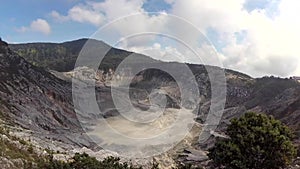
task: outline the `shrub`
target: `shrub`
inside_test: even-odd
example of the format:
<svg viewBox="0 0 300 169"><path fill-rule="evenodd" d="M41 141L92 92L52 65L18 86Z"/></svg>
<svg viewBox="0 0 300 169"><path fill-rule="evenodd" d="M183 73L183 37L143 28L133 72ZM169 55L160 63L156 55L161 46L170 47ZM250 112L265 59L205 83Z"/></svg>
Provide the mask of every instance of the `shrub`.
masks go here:
<svg viewBox="0 0 300 169"><path fill-rule="evenodd" d="M293 135L290 129L279 121L274 119L273 117L262 114L251 113L247 113L239 119L236 118L231 120L231 123L228 127L226 133L229 137L229 139L218 139L214 147L209 150L209 158L212 159L217 167L223 167L226 169L277 169L282 168L291 163L296 154L296 150L292 142Z"/></svg>
<svg viewBox="0 0 300 169"><path fill-rule="evenodd" d="M94 157L90 157L88 154L84 153L82 154L76 153L70 162L65 162L53 159L53 155L48 156L46 159L39 160L38 164L38 168L49 169L142 169L142 167L132 167L134 166L127 164L129 163L121 163L119 158L112 157L108 157L103 160L104 161L99 161Z"/></svg>

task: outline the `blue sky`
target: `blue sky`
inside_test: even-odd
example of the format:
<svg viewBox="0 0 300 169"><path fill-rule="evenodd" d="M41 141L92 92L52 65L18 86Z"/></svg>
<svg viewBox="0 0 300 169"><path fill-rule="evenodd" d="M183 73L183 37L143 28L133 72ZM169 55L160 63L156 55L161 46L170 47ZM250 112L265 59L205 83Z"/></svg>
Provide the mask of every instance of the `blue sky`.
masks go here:
<svg viewBox="0 0 300 169"><path fill-rule="evenodd" d="M77 4L81 4L85 2L84 0L16 0L12 1L7 1L1 4L0 9L1 12L0 19L2 22L0 24L0 36L5 40L12 43L17 42L35 42L39 41L54 42L60 42L68 40L77 39L83 37L88 37L92 35L98 28L93 25L74 22L59 23L54 20L50 15L51 11L56 11L62 14L67 14L68 10ZM39 18L46 20L51 26L51 34L47 35L39 32L30 31L26 32L21 32L17 30L24 26L28 26L34 20ZM148 0L143 4L143 8L147 12L170 11L171 5L162 0ZM265 7L268 3L266 1L255 0L245 3L245 7L250 11L256 9ZM213 30L208 30L210 31L210 35L213 39L216 35ZM99 0L101 1L96 2L103 2L103 0ZM218 46L220 44L214 43Z"/></svg>
<svg viewBox="0 0 300 169"><path fill-rule="evenodd" d="M89 37L95 33L102 26L118 18L139 12L144 13L138 21L129 20L113 30L121 36L140 31L148 32L147 23L152 22L158 22L156 31L161 32L168 30L178 31L180 26L175 23L169 23L163 14L170 14L181 17L198 28L211 43L224 67L241 71L254 76L272 75L285 77L293 75L300 75L300 50L298 46L300 37L300 22L298 18L300 14L300 0L217 0L213 1L208 0L97 0L15 0L2 2L0 8L0 37L9 43L38 42L61 42ZM162 54L161 59L172 60L172 54L180 54L186 57L186 62L198 62L188 57L188 52L173 46L174 42L168 44L154 38L141 38L129 43L121 43L121 48L150 55L154 54ZM205 55L206 51L199 46L198 52ZM183 32L191 39L196 38L188 32ZM144 12L161 12L161 14L154 15ZM149 52L150 48L154 51Z"/></svg>
<svg viewBox="0 0 300 169"><path fill-rule="evenodd" d="M59 23L54 20L50 15L51 11L56 11L63 14L67 14L68 10L74 6L86 2L83 0L14 0L12 1L8 1L1 3L0 10L1 12L0 19L2 22L0 24L0 36L5 40L11 43L18 42L35 42L39 41L44 42L62 42L67 40L71 40L91 36L98 28L93 25L74 22ZM17 30L23 26L28 26L34 20L39 18L46 20L51 26L51 34L47 35L39 32L21 32ZM170 5L161 0L149 0L142 5L144 9L149 12L156 12L169 9ZM102 0L95 2L104 2Z"/></svg>
<svg viewBox="0 0 300 169"><path fill-rule="evenodd" d="M15 0L13 1L7 1L1 4L0 9L1 12L0 19L1 20L0 27L1 32L0 35L5 40L9 42L25 42L48 41L63 41L67 39L73 39L79 37L87 37L97 29L89 25L85 25L73 23L58 24L52 20L49 14L52 10L59 11L63 13L80 1L76 1L48 0ZM50 35L45 35L39 32L20 32L17 30L23 26L28 26L35 19L39 18L47 20L51 26L52 30ZM67 31L74 27L76 31L73 32Z"/></svg>

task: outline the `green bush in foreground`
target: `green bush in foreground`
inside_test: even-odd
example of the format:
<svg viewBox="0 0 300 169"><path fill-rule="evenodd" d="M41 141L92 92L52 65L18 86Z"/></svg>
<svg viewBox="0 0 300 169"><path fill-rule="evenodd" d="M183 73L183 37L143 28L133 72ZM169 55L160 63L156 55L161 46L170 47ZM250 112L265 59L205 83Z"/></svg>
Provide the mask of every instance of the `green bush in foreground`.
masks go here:
<svg viewBox="0 0 300 169"><path fill-rule="evenodd" d="M57 160L54 160L52 155L50 155L46 158L38 161L36 168L39 169L144 169L140 166L135 167L131 165L133 164L123 163L120 162L120 158L112 157L108 157L103 160L104 161L99 161L94 157L92 157L85 153L81 154L76 153L74 157L68 162L61 161ZM192 165L182 165L178 164L178 165L175 169L202 169L202 167L192 167ZM151 168L152 169L159 169L159 167L158 163L154 162L153 161ZM32 165L29 165L28 169L32 169Z"/></svg>
<svg viewBox="0 0 300 169"><path fill-rule="evenodd" d="M291 140L292 140L293 135L290 129L279 121L274 119L273 117L262 114L251 113L247 113L239 119L236 118L231 120L231 123L228 127L226 133L229 137L228 139L218 139L214 147L209 150L209 158L213 160L216 166L216 167L228 169L279 169L284 167L291 163L296 154L296 150Z"/></svg>
<svg viewBox="0 0 300 169"><path fill-rule="evenodd" d="M38 163L38 168L49 169L142 169L142 167L134 167L130 165L127 163L121 163L119 158L112 157L108 157L103 160L104 161L99 161L94 157L90 157L88 154L84 153L82 154L76 153L74 157L69 161L71 162L66 162L55 160L54 161L53 156L49 156L48 158L41 160Z"/></svg>

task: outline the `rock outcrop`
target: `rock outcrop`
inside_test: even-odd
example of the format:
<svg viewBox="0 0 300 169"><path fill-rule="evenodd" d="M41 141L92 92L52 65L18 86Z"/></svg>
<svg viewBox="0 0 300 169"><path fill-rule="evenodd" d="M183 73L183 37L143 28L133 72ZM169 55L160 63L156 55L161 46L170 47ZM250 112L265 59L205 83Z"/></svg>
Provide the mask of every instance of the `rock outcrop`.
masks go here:
<svg viewBox="0 0 300 169"><path fill-rule="evenodd" d="M40 132L47 133L47 137L53 138L62 142L79 146L94 147L89 139L85 137L82 130L73 107L70 77L73 77L72 72L64 73L70 71L79 53L80 49L86 40L81 40L60 44L34 44L12 45L12 50L8 48L8 44L0 40L0 107L4 114L14 123L38 133ZM214 144L215 137L222 136L225 128L233 117L238 117L249 110L272 115L295 130L296 134L296 143L300 143L300 85L296 80L272 77L254 78L238 72L230 70L224 70L227 84L226 97L226 103L221 122L215 132L205 144L199 144L196 139L198 135L196 134L190 139L189 148L176 153L181 156L180 160L184 163L195 163L199 164L207 163L205 153L201 150L206 150ZM133 105L141 109L146 109L149 107L147 99L149 94L156 89L164 90L168 100L167 108L180 108L180 104L181 100L178 85L172 77L165 72L155 69L149 69L139 72L131 83L131 101ZM197 65L187 64L193 73L198 84L200 95L199 100L191 100L191 102L199 102L199 109L197 122L204 125L211 102L211 93L210 80L206 68L224 71L220 68L201 65ZM95 114L94 118L98 116L103 116L107 118L118 115L113 103L111 94L109 78L99 78L102 85L101 84L96 87L96 95L102 114ZM35 52L30 49L35 49L38 58L44 57L51 61L52 55L42 56L38 55L50 46L59 48L62 46L66 47L54 51L62 51L66 48L72 55L71 63L66 68L64 64L61 64L67 60L55 60L63 67L53 67L52 63L47 65L48 62L39 63L26 55ZM102 75L108 77L109 69L113 72L120 62L127 56L132 53L120 50L112 50L107 54L104 69ZM158 62L164 66L176 70L181 63L166 63ZM53 68L57 71L66 71L53 73L60 76L59 78L39 67L33 66L33 64L49 69ZM188 102L183 104L184 107L189 108L190 104ZM24 59L14 52L14 51L21 53ZM161 93L155 93L155 96L161 97ZM182 74L182 78L190 78ZM106 44L98 43L103 45L107 48ZM55 56L59 58L59 52ZM156 60L153 64L158 63ZM143 57L143 55L135 55ZM200 129L196 129L198 133Z"/></svg>
<svg viewBox="0 0 300 169"><path fill-rule="evenodd" d="M71 83L66 82L57 78L50 73L29 63L24 59L11 50L5 42L1 41L0 44L0 105L2 113L15 124L27 129L34 131L40 136L51 138L60 139L73 144L82 144L79 142L74 142L73 137L77 138L81 135L76 133L82 133L81 127L76 117L76 114L73 108L71 93ZM61 138L61 135L65 135L66 137ZM43 135L37 133L44 133Z"/></svg>

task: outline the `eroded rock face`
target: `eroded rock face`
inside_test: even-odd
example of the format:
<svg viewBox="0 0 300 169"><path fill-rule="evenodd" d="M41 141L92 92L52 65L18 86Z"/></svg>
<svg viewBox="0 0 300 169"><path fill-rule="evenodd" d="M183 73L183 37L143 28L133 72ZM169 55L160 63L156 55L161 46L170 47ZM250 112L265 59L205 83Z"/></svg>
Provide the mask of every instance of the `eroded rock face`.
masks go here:
<svg viewBox="0 0 300 169"><path fill-rule="evenodd" d="M91 142L84 134L73 107L71 83L64 73L61 74L61 79L29 63L9 49L6 42L0 41L0 109L16 123L25 128L41 132L46 133L47 137L56 139L69 144L90 147L94 146ZM202 128L197 128L195 132L186 142L189 142L175 152L176 155L181 154L180 162L200 164L207 163L205 151L214 144L214 137L221 136L233 117L238 117L248 111L253 111L265 113L272 115L291 127L296 131L298 143L300 136L300 88L299 83L293 80L268 77L256 79L240 73L229 70L225 70L227 85L227 97L226 104L222 119L217 129L212 137L203 144L198 144L197 138ZM169 75L158 70L145 70L136 75L130 86L131 86L130 95L132 104L136 107L142 110L149 107L148 93L156 89L164 90L168 100L167 108L180 108L181 99L177 84ZM191 100L191 102L199 102L199 108L197 122L205 124L206 118L209 111L211 94L210 80L205 66L201 65L188 65L193 73L198 84L200 96L199 100ZM96 97L102 114L94 114L90 117L96 118L102 116L106 118L110 118L119 115L114 106L111 95L111 86L107 79L99 78L101 83L96 88ZM175 70L178 63L159 63L169 67L173 66ZM161 97L161 93L154 93L156 97ZM184 106L189 107L188 101ZM107 71L101 75L108 75ZM190 78L183 75L182 78ZM212 69L222 69L216 67ZM67 44L72 46L71 42ZM76 49L77 52L81 50ZM109 61L106 63L113 63Z"/></svg>
<svg viewBox="0 0 300 169"><path fill-rule="evenodd" d="M25 128L35 131L44 132L44 137L52 137L52 134L65 133L68 135L73 135L73 134L81 131L81 127L77 120L73 107L71 96L71 84L63 81L57 78L51 74L43 70L32 65L10 50L4 42L1 42L0 63L0 88L1 110L15 123ZM66 141L71 141L71 139Z"/></svg>
<svg viewBox="0 0 300 169"><path fill-rule="evenodd" d="M299 84L295 80L283 79L272 77L259 78L259 79L252 78L244 74L230 70L225 70L227 85L227 97L226 108L243 107L247 110L256 110L260 112L266 112L274 115L280 119L283 119L284 113L282 106L286 109L291 105L296 110L298 109L296 100L299 90L295 90L285 91L291 89L298 88ZM29 61L34 64L41 65L47 69L64 70L72 70L65 67L62 63L66 62L74 68L74 62L79 54L87 39L80 39L73 41L58 44L48 43L40 43L22 44L10 45L11 48L21 54ZM154 69L140 72L136 77L137 80L132 82L132 87L149 91L153 89L161 88L167 91L173 103L180 101L180 94L178 91L178 86L168 74ZM188 64L189 67L194 74L198 84L201 96L200 103L203 114L208 111L211 92L210 85L210 80L206 69L208 66ZM103 83L109 86L111 77L110 75L124 58L129 55L135 55L133 53L122 50L111 48L108 53L106 58L103 62L105 65L101 68L105 68L99 77L99 81L105 76ZM166 67L171 67L175 64L175 71L177 63L164 63L158 62L144 55L135 54L137 58L144 58L134 60L149 61L149 63L155 63L162 64ZM100 49L105 49L110 48L108 45L100 41L93 40L95 44L98 44ZM38 58L45 58L40 61L33 59L33 51L36 51ZM280 106L281 108L277 109L275 105L282 101L286 101L284 105ZM290 125L296 126L296 120L291 119L284 121L289 121ZM52 62L47 64L47 61L54 60L58 62L54 68ZM67 56L73 59L59 60L57 58L65 58ZM130 64L125 72L130 74ZM291 99L284 99L279 95L283 95ZM298 116L299 113L293 113L293 116ZM288 109L287 111L295 112L296 111ZM212 69L221 69L216 67L212 67ZM44 52L48 49L52 49L48 52ZM57 68L60 64L62 66ZM183 78L190 78L183 76Z"/></svg>

